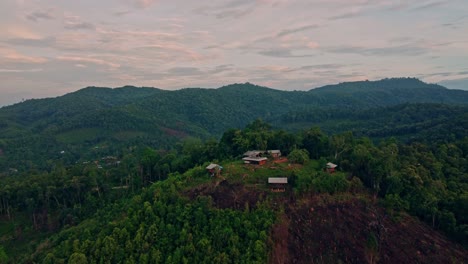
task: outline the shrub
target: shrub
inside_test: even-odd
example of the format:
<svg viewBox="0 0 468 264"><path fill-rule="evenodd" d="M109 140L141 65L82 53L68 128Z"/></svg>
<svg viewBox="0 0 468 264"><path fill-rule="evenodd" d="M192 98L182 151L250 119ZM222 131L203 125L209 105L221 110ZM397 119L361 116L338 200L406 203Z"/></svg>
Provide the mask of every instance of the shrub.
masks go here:
<svg viewBox="0 0 468 264"><path fill-rule="evenodd" d="M291 152L287 157L290 162L299 164L303 164L309 160L309 154L307 150L303 149L296 149L292 151Z"/></svg>

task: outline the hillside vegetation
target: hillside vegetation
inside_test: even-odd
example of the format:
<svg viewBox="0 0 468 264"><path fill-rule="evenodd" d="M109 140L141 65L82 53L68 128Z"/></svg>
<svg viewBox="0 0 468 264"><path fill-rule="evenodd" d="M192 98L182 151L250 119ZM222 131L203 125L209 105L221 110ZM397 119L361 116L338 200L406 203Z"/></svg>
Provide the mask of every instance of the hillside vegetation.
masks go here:
<svg viewBox="0 0 468 264"><path fill-rule="evenodd" d="M467 224L466 212L468 136L450 142L404 143L389 138L376 145L367 138L356 138L349 132L327 136L316 127L295 134L272 128L258 119L242 130L233 129L225 132L219 141L186 139L172 151L137 148L123 155L120 163L79 164L66 167L56 163L53 171L29 172L3 178L0 186L2 239L6 258L12 262L29 263L106 263L304 263L351 262L355 263L431 262L466 262ZM265 165L244 165L240 159L244 152L253 149L280 149L290 161L277 163L272 160ZM284 193L270 192L267 177L288 177L288 184ZM213 178L204 168L213 160L225 168ZM338 164L339 171L331 174L323 171L328 160Z"/></svg>
<svg viewBox="0 0 468 264"><path fill-rule="evenodd" d="M33 100L0 109L0 263L429 263L468 263L468 145L466 92L452 91L412 79L389 79L375 82L358 82L320 88L305 92L284 92L247 84L226 86L218 89L188 89L172 92L149 88L87 88L58 98ZM282 156L279 160L266 153L269 162L263 165L245 164L240 158L249 150L281 150ZM268 184L268 177L287 177L288 183L280 188ZM210 173L204 168L211 163L219 164L224 168ZM326 169L328 161L338 165L333 173Z"/></svg>
<svg viewBox="0 0 468 264"><path fill-rule="evenodd" d="M437 85L427 84L413 78L403 78L368 82L354 82L322 87L305 92L275 90L250 84L235 84L215 89L186 89L175 91L167 91L151 88L124 87L115 89L90 87L56 98L31 100L0 109L0 173L9 169L22 170L35 168L50 169L51 160L59 159L68 164L95 156L95 147L110 155L117 155L122 148L138 145L146 145L157 148L170 148L181 138L191 136L206 139L211 137L218 138L228 128L240 128L258 117L278 127L296 131L319 125L327 133L352 131L359 135L377 138L395 136L410 139L423 130L430 130L430 136L444 135L455 126L457 134L463 133L466 123L466 109L468 101L468 92L447 89Z"/></svg>

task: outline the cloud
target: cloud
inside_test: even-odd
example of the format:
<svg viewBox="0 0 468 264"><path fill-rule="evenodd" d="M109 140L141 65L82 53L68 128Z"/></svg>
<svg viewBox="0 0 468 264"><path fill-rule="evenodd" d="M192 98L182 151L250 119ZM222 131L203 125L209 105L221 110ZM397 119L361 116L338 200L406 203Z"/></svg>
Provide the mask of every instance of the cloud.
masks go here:
<svg viewBox="0 0 468 264"><path fill-rule="evenodd" d="M127 15L132 13L132 11L128 10L124 10L126 11L118 11L113 13L114 16L118 16L119 17Z"/></svg>
<svg viewBox="0 0 468 264"><path fill-rule="evenodd" d="M27 14L26 17L29 20L36 22L40 20L51 20L55 19L55 16L53 15L53 11L54 10L50 9L47 11L37 11Z"/></svg>
<svg viewBox="0 0 468 264"><path fill-rule="evenodd" d="M351 18L358 17L364 15L364 11L362 10L358 10L350 12L349 12L338 15L333 16L329 17L329 20L337 20Z"/></svg>
<svg viewBox="0 0 468 264"><path fill-rule="evenodd" d="M65 23L64 27L65 29L76 30L94 30L97 28L91 23L82 21L80 17L79 16L71 15L66 15L65 18Z"/></svg>
<svg viewBox="0 0 468 264"><path fill-rule="evenodd" d="M142 8L147 8L151 6L157 2L157 0L134 0L132 1L135 7Z"/></svg>
<svg viewBox="0 0 468 264"><path fill-rule="evenodd" d="M307 25L299 27L287 29L285 29L281 31L277 34L277 37L280 37L296 33L309 30L312 29L318 28L320 26L313 24L311 25Z"/></svg>
<svg viewBox="0 0 468 264"><path fill-rule="evenodd" d="M74 30L95 30L96 28L93 24L86 22L78 22L76 23L67 23L64 27L64 28Z"/></svg>
<svg viewBox="0 0 468 264"><path fill-rule="evenodd" d="M33 47L49 47L53 46L56 41L55 37L46 37L42 38L13 38L5 40L4 42L9 44Z"/></svg>
<svg viewBox="0 0 468 264"><path fill-rule="evenodd" d="M91 63L99 65L103 65L107 66L111 68L119 68L120 64L115 63L107 61L102 59L90 57L85 57L75 56L71 55L73 56L59 56L55 59L62 61L67 61L81 64L86 63Z"/></svg>
<svg viewBox="0 0 468 264"><path fill-rule="evenodd" d="M340 46L324 48L325 51L332 53L342 53L355 54L367 56L393 56L397 55L404 56L416 56L428 53L430 49L423 47L410 44L405 44L405 45L371 48L355 46Z"/></svg>
<svg viewBox="0 0 468 264"><path fill-rule="evenodd" d="M0 73L20 73L35 72L39 72L44 70L42 68L30 69L1 69L0 67Z"/></svg>
<svg viewBox="0 0 468 264"><path fill-rule="evenodd" d="M294 54L293 50L286 48L274 48L272 49L264 50L259 52L259 54L266 56L281 58L294 58L307 57L311 57L315 55L309 54Z"/></svg>
<svg viewBox="0 0 468 264"><path fill-rule="evenodd" d="M18 38L35 39L39 39L43 37L35 30L23 25L15 23L12 24L6 23L2 24L0 24L0 29L2 32L1 37L4 38Z"/></svg>
<svg viewBox="0 0 468 264"><path fill-rule="evenodd" d="M231 18L233 19L240 18L251 13L254 10L250 9L231 9L227 10L224 10L217 13L215 14L216 18L220 19Z"/></svg>
<svg viewBox="0 0 468 264"><path fill-rule="evenodd" d="M208 57L195 51L190 48L185 46L178 43L162 43L158 44L145 46L132 49L137 52L138 55L143 56L151 56L150 58L154 60L160 60L165 62L184 61L199 61L209 59L209 55Z"/></svg>
<svg viewBox="0 0 468 264"><path fill-rule="evenodd" d="M175 67L168 70L167 73L171 75L182 76L183 76L199 75L203 73L200 69L193 67Z"/></svg>
<svg viewBox="0 0 468 264"><path fill-rule="evenodd" d="M207 76L221 73L233 70L233 65L229 64L225 64L223 65L219 65L211 68L201 69L203 68L191 67L175 67L171 68L166 71L165 77L174 76L201 76L199 77L204 78Z"/></svg>
<svg viewBox="0 0 468 264"><path fill-rule="evenodd" d="M219 65L213 68L213 69L207 72L210 74L215 74L229 71L233 70L233 64L222 64L224 65Z"/></svg>
<svg viewBox="0 0 468 264"><path fill-rule="evenodd" d="M459 72L454 71L446 72L448 71L444 72L434 72L430 73L418 74L417 77L421 78L440 77L449 77L453 76L458 77L466 75L468 75L468 71L457 71Z"/></svg>
<svg viewBox="0 0 468 264"><path fill-rule="evenodd" d="M17 51L13 49L7 48L1 48L0 46L0 58L2 58L2 65L4 62L7 66L9 64L7 63L26 64L39 64L44 63L48 61L46 58L37 56L30 56L22 54Z"/></svg>
<svg viewBox="0 0 468 264"><path fill-rule="evenodd" d="M460 28L461 25L465 23L464 19L468 18L468 15L464 15L466 16L462 16L455 19L453 19L446 23L442 23L441 26L444 27L449 27L453 29L457 29Z"/></svg>
<svg viewBox="0 0 468 264"><path fill-rule="evenodd" d="M222 4L207 6L201 6L193 10L197 14L201 14L206 16L210 16L214 17L218 19L237 19L245 16L255 11L257 5L256 1L244 0L235 0Z"/></svg>
<svg viewBox="0 0 468 264"><path fill-rule="evenodd" d="M412 11L422 11L426 9L432 8L446 4L450 2L449 0L444 0L442 1L438 1L425 3L422 5L415 7L409 10Z"/></svg>
<svg viewBox="0 0 468 264"><path fill-rule="evenodd" d="M292 71L310 70L315 70L320 69L318 70L325 69L337 69L342 68L345 66L342 64L318 64L316 65L308 65L302 66L298 68L296 68Z"/></svg>
<svg viewBox="0 0 468 264"><path fill-rule="evenodd" d="M221 5L221 7L226 8L232 8L242 6L248 4L249 4L253 1L249 0L232 0L230 1L226 1L228 2L223 5Z"/></svg>
<svg viewBox="0 0 468 264"><path fill-rule="evenodd" d="M448 80L443 80L438 83L450 89L457 89L464 90L468 90L468 77L464 78L463 78Z"/></svg>

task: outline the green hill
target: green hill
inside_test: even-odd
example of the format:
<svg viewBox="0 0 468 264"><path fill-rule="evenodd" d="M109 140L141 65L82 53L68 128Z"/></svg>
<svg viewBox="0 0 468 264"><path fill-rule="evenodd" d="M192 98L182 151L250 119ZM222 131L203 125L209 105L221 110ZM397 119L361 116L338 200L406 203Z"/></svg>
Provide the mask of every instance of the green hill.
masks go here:
<svg viewBox="0 0 468 264"><path fill-rule="evenodd" d="M438 137L438 126L418 134L422 140L411 142L388 137L375 143L368 138L357 137L348 132L326 135L316 127L296 132L271 129L267 123L255 119L243 129L231 129L224 132L220 140L201 140L188 137L167 149L147 147L135 139L130 147L100 144L92 149L96 157L67 165L64 158L77 159L81 157L68 150L49 162L50 170L13 171L0 177L0 261L11 263L312 263L427 263L466 263L468 235L467 201L468 139L466 133L454 131L454 137ZM400 126L401 114L389 119L389 113L407 113L404 118L416 124L424 123L426 115L445 124L444 117L464 112L462 107L456 108L443 105L407 104L381 109L388 119L375 119L383 126L388 121L391 126ZM263 165L245 164L241 158L246 150L281 150L282 157L276 159L264 152L267 162ZM269 184L269 177L287 177L287 185L274 185ZM372 115L367 109L355 115L358 124ZM220 164L214 172L205 169L210 162ZM333 171L328 170L328 161L337 165ZM25 156L32 149L25 147L21 150ZM122 154L113 156L106 154L111 150ZM90 134L94 131L82 130L81 134Z"/></svg>
<svg viewBox="0 0 468 264"><path fill-rule="evenodd" d="M427 84L413 78L401 78L369 82L354 82L322 87L308 91L282 91L254 85L249 83L228 85L217 89L194 88L171 91L149 88L124 87L115 89L90 87L56 98L30 100L0 109L0 171L10 168L22 169L46 165L48 160L60 158L66 163L74 162L82 157L91 155L89 150L99 145L106 145L110 155L119 149L137 144L141 144L156 147L168 147L181 138L189 136L202 138L219 137L227 128L240 128L258 117L280 127L289 129L302 129L308 126L322 126L326 132L338 132L359 127L370 128L372 132L358 132L370 136L379 136L389 134L369 125L373 123L379 124L387 117L412 110L399 109L396 105L411 103L442 103L448 107L468 105L468 91L449 90L437 85ZM398 126L411 126L418 130L418 126L410 120L399 120ZM441 113L446 119L455 118L460 119L460 110L454 110L457 116ZM428 105L419 108L434 109L438 106ZM380 108L393 106L397 109L380 110ZM397 132L403 134L412 129ZM371 113L382 113L381 117ZM65 151L68 155L57 155Z"/></svg>

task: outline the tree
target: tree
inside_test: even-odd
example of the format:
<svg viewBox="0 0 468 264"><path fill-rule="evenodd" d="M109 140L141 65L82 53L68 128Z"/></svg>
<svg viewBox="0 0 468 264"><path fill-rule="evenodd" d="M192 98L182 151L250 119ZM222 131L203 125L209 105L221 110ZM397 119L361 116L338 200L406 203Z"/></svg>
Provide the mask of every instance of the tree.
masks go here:
<svg viewBox="0 0 468 264"><path fill-rule="evenodd" d="M267 131L271 129L271 125L263 121L262 119L258 118L251 123L246 126L246 130L249 130L259 132L263 132Z"/></svg>
<svg viewBox="0 0 468 264"><path fill-rule="evenodd" d="M337 159L344 153L345 153L352 149L353 141L353 136L351 132L345 132L345 133L333 135L330 140L330 146L333 151L334 158Z"/></svg>
<svg viewBox="0 0 468 264"><path fill-rule="evenodd" d="M143 151L140 159L142 179L143 184L146 185L148 182L153 180L154 172L154 166L156 165L160 158L158 154L155 150L152 149L147 147Z"/></svg>
<svg viewBox="0 0 468 264"><path fill-rule="evenodd" d="M68 263L71 264L87 264L88 262L86 257L83 253L79 253L75 252L70 257Z"/></svg>
<svg viewBox="0 0 468 264"><path fill-rule="evenodd" d="M326 154L326 152L328 145L328 137L317 127L316 127L306 131L303 136L302 143L303 147L309 152L311 158L316 159L320 158L321 156Z"/></svg>
<svg viewBox="0 0 468 264"><path fill-rule="evenodd" d="M287 156L289 161L293 162L294 163L302 164L306 163L309 159L309 154L307 150L303 149L295 149Z"/></svg>
<svg viewBox="0 0 468 264"><path fill-rule="evenodd" d="M8 261L8 257L3 247L0 244L0 263L6 263Z"/></svg>

